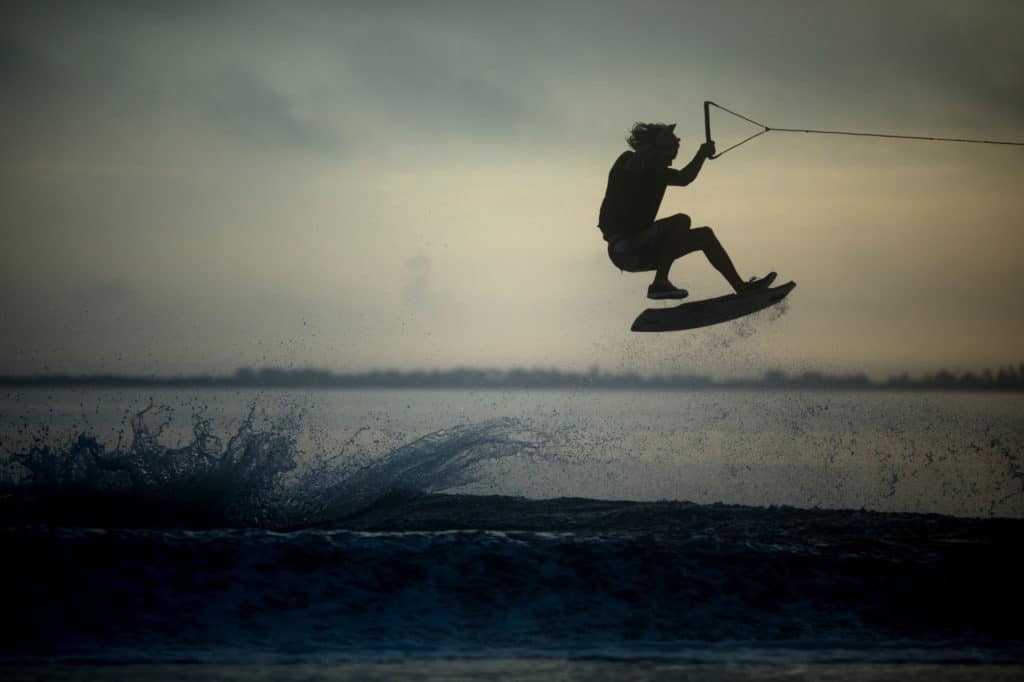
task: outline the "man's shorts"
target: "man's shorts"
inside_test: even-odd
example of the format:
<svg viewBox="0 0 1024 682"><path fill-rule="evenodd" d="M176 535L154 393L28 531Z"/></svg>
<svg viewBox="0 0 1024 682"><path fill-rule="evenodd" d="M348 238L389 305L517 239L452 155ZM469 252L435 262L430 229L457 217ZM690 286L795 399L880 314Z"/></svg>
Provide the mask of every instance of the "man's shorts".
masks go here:
<svg viewBox="0 0 1024 682"><path fill-rule="evenodd" d="M629 237L620 238L608 244L608 254L612 262L622 270L629 272L642 272L656 270L658 265L658 251L659 237L656 223L651 236L643 243L638 245Z"/></svg>

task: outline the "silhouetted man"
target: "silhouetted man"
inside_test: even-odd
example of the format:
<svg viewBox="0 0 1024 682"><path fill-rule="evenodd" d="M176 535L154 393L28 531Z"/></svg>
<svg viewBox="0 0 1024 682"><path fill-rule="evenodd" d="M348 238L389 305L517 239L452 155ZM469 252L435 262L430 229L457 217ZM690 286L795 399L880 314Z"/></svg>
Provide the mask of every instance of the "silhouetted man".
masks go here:
<svg viewBox="0 0 1024 682"><path fill-rule="evenodd" d="M678 153L680 140L674 133L675 124L635 123L626 141L632 149L620 155L609 172L607 188L600 210L599 226L608 245L609 256L615 265L628 272L656 271L646 296L653 299L677 299L686 297L688 292L673 285L668 278L669 269L676 259L695 251L702 251L711 263L738 293L768 287L775 278L775 273L745 283L710 227L692 228L689 216L680 213L660 220L655 219L667 186L687 186L696 178L706 160L713 157L715 150L714 142L703 143L690 163L678 171L669 167Z"/></svg>

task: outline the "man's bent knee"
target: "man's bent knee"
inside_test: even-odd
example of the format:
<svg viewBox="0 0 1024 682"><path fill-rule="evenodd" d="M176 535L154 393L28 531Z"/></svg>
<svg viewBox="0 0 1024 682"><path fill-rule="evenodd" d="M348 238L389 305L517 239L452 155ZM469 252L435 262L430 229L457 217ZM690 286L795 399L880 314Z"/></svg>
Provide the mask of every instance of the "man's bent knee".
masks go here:
<svg viewBox="0 0 1024 682"><path fill-rule="evenodd" d="M717 238L713 231L710 227L705 226L703 227L695 228L691 231L696 242L699 246L702 249L719 245Z"/></svg>
<svg viewBox="0 0 1024 682"><path fill-rule="evenodd" d="M678 213L670 217L671 225L676 229L689 230L692 224L690 217L686 214Z"/></svg>
<svg viewBox="0 0 1024 682"><path fill-rule="evenodd" d="M689 216L682 214L675 214L675 215L662 219L658 221L659 239L663 244L689 238L691 223Z"/></svg>

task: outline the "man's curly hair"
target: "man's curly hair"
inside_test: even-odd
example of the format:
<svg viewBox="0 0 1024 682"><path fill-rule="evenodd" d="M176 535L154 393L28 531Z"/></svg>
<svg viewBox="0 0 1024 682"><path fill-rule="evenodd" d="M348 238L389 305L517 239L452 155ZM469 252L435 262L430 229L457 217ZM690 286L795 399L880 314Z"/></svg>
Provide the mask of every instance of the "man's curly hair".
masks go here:
<svg viewBox="0 0 1024 682"><path fill-rule="evenodd" d="M632 149L636 150L641 147L654 145L657 138L663 130L667 130L671 131L675 129L675 124L636 122L631 129L626 141Z"/></svg>

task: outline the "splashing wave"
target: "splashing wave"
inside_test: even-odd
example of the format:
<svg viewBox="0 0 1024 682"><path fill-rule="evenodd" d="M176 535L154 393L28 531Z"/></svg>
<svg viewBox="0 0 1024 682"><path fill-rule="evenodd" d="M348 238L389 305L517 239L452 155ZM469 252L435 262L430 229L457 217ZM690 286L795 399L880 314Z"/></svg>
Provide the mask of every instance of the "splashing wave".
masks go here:
<svg viewBox="0 0 1024 682"><path fill-rule="evenodd" d="M342 457L315 452L310 464L298 444L300 415L258 419L253 405L233 435L223 438L215 435L210 419L195 414L190 441L175 447L164 445L162 436L170 422L171 408L150 404L130 418L131 438L110 447L84 431L60 447L38 442L24 451L12 453L12 459L29 473L19 481L8 480L0 512L9 521L107 526L291 528L325 524L354 513L396 490L439 492L474 482L479 465L535 450L542 434L508 417L432 432L365 464L356 456Z"/></svg>

